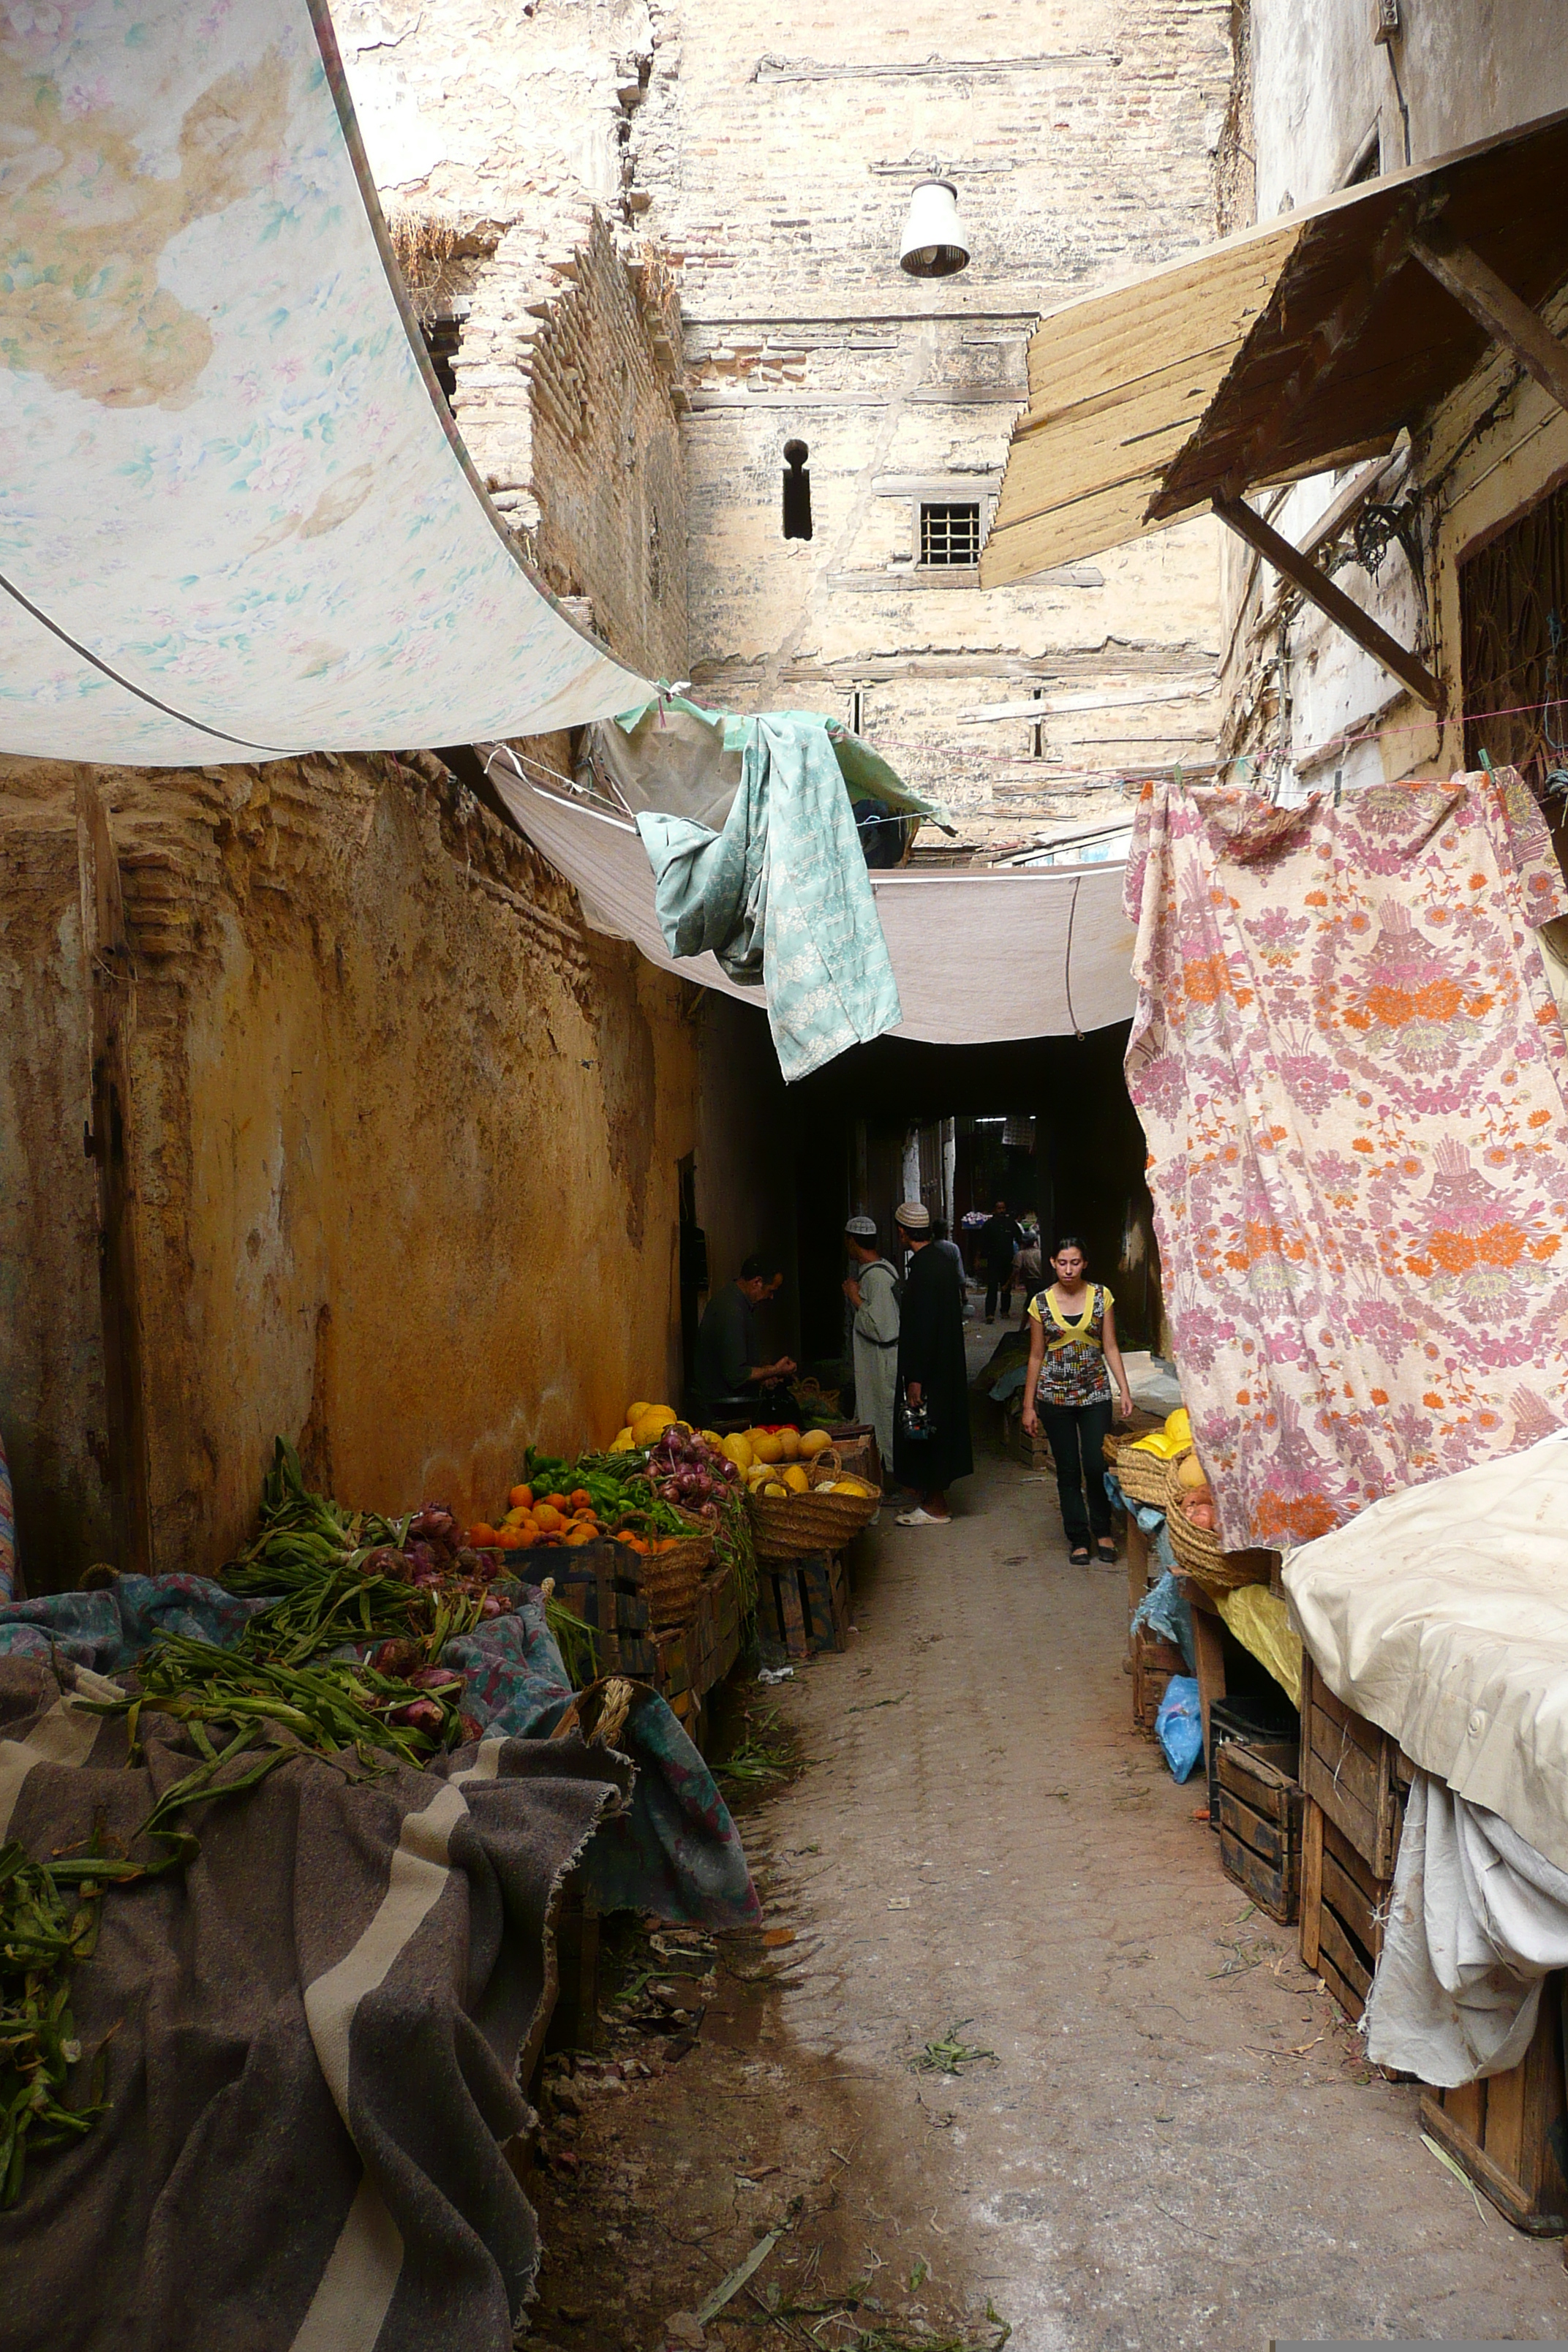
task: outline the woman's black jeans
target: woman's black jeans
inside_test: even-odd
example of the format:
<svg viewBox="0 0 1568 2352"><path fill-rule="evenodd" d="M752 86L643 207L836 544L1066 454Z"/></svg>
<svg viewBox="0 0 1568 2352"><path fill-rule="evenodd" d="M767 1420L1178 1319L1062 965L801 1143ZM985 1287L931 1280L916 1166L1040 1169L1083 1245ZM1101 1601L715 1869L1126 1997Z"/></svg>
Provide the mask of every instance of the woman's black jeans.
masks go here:
<svg viewBox="0 0 1568 2352"><path fill-rule="evenodd" d="M1056 1467L1062 1519L1069 1548L1087 1545L1090 1538L1110 1537L1111 1528L1110 1505L1104 1487L1103 1440L1110 1432L1113 1421L1112 1402L1109 1400L1079 1406L1065 1406L1037 1402L1037 1418L1049 1444Z"/></svg>

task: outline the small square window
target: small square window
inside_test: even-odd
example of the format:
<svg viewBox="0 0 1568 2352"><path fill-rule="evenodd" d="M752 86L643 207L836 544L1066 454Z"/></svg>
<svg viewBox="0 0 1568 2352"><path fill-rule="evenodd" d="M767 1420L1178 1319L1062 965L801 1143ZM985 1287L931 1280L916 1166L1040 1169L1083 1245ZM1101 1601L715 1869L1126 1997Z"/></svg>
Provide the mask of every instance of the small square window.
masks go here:
<svg viewBox="0 0 1568 2352"><path fill-rule="evenodd" d="M920 565L932 568L973 567L979 563L981 536L979 502L930 503L920 503Z"/></svg>

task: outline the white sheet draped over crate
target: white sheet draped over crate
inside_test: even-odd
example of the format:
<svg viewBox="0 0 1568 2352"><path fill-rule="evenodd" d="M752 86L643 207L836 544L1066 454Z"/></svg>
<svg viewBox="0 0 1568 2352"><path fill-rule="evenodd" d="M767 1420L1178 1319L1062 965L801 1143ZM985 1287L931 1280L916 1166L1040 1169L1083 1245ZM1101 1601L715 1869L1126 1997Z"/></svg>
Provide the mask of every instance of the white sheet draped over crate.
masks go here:
<svg viewBox="0 0 1568 2352"><path fill-rule="evenodd" d="M894 1035L932 1044L972 1044L1086 1032L1131 1017L1137 999L1131 974L1131 933L1121 908L1122 868L1119 864L1044 869L925 873L872 872L870 878L904 1013ZM520 825L552 864L577 887L590 926L631 941L658 966L763 1008L763 991L729 981L711 955L676 960L667 950L655 908L653 870L635 826L585 801L534 783L494 759L488 771Z"/></svg>
<svg viewBox="0 0 1568 2352"><path fill-rule="evenodd" d="M1374 2062L1412 2074L1426 2084L1450 2087L1510 2070L1522 2060L1535 2030L1542 1980L1549 1971L1568 1966L1568 1874L1557 1868L1498 1816L1457 1796L1432 1775L1417 1773L1409 1795L1378 1969L1366 2012L1367 2053Z"/></svg>
<svg viewBox="0 0 1568 2352"><path fill-rule="evenodd" d="M1568 1431L1558 1431L1519 1454L1384 1497L1343 1527L1287 1555L1282 1576L1293 1616L1323 1679L1343 1702L1394 1737L1409 1759L1474 1805L1494 1813L1561 1870L1568 1871Z"/></svg>

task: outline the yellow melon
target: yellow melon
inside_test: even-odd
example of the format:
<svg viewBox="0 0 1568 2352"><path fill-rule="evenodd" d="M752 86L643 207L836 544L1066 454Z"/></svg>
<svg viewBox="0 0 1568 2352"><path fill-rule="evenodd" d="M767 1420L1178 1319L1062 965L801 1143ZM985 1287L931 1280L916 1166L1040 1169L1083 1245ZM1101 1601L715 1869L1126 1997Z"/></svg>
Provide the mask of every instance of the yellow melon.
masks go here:
<svg viewBox="0 0 1568 2352"><path fill-rule="evenodd" d="M636 1442L629 1425L621 1430L612 1441L607 1451L616 1454L633 1450Z"/></svg>
<svg viewBox="0 0 1568 2352"><path fill-rule="evenodd" d="M813 1458L832 1444L827 1431L817 1429L812 1429L801 1433L799 1438L799 1455L804 1459Z"/></svg>
<svg viewBox="0 0 1568 2352"><path fill-rule="evenodd" d="M784 1471L783 1483L792 1494L805 1494L810 1492L810 1479L807 1471L797 1463L792 1463Z"/></svg>
<svg viewBox="0 0 1568 2352"><path fill-rule="evenodd" d="M1195 1452L1189 1452L1181 1458L1176 1470L1176 1484L1184 1489L1192 1490L1206 1487L1209 1482Z"/></svg>
<svg viewBox="0 0 1568 2352"><path fill-rule="evenodd" d="M799 1458L801 1448L800 1433L794 1426L784 1426L778 1433L778 1439L782 1451L782 1456L784 1460L793 1462Z"/></svg>
<svg viewBox="0 0 1568 2352"><path fill-rule="evenodd" d="M787 1498L789 1489L776 1481L769 1481L760 1489L765 1497L783 1499Z"/></svg>
<svg viewBox="0 0 1568 2352"><path fill-rule="evenodd" d="M733 1433L721 1440L721 1449L730 1460L744 1473L752 1467L753 1460L752 1444L742 1433Z"/></svg>
<svg viewBox="0 0 1568 2352"><path fill-rule="evenodd" d="M779 1436L765 1431L758 1431L752 1434L752 1452L756 1460L767 1464L777 1464L783 1457L783 1450Z"/></svg>
<svg viewBox="0 0 1568 2352"><path fill-rule="evenodd" d="M638 1447L650 1447L677 1419L673 1410L667 1406L651 1406L630 1423L635 1444Z"/></svg>

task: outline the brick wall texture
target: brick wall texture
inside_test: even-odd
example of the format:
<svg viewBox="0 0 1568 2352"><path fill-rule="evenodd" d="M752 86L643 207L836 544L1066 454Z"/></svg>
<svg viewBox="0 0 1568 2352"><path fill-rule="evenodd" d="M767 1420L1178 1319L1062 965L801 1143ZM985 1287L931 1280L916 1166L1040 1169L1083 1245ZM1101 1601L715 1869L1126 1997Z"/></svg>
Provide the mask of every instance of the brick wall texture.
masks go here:
<svg viewBox="0 0 1568 2352"><path fill-rule="evenodd" d="M1082 779L1203 754L1213 744L1219 622L1215 537L1201 523L1003 593L922 572L914 560L920 500L994 494L1024 393L1026 342L1041 310L1212 237L1231 89L1230 9L1193 0L1018 0L976 15L888 0L782 22L761 0L613 8L597 0L541 0L529 16L471 0L384 0L349 9L344 50L384 194L493 235L457 362L458 417L476 456L552 585L587 594L617 652L690 674L700 692L740 709L806 704L862 721L911 782L950 803L979 839L1116 814L1121 790ZM897 268L898 237L913 184L935 163L959 184L973 258L958 278L921 284ZM675 274L683 351L636 297L633 329L610 281L651 247ZM964 714L1040 689L1089 689L1145 709L966 725ZM808 444L815 530L811 542L782 539L783 444ZM659 424L658 377L670 415L683 413L684 515ZM689 638L659 606L682 567ZM558 305L577 310L557 354L551 333ZM647 377L627 348L647 338Z"/></svg>

